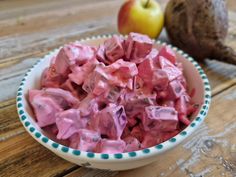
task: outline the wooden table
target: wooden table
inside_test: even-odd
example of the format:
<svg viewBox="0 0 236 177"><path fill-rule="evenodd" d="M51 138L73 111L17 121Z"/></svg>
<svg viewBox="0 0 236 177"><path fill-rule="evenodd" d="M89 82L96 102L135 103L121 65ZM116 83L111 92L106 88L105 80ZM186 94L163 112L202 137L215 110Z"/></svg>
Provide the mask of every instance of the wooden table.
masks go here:
<svg viewBox="0 0 236 177"><path fill-rule="evenodd" d="M12 0L6 1L2 0L0 3L0 114L0 176L4 177L13 176L20 177L45 176L90 177L94 176L101 177L119 176L124 177L155 177L159 176L163 177L168 176L174 177L185 176L233 176L231 169L230 162L236 164L236 67L213 61L207 61L202 65L210 80L213 94L213 99L210 111L204 124L187 140L166 155L161 157L154 163L138 169L121 172L111 172L84 168L68 162L60 158L42 146L29 136L19 121L16 111L15 102L15 94L20 81L23 75L30 66L39 58L52 49L70 41L87 37L92 35L117 32L116 21L117 12L120 6L123 1L117 0L69 0L65 1L61 0L36 0L32 1L28 0ZM230 27L227 39L227 43L236 50L236 4L235 0L228 0ZM206 145L210 151L206 154L201 151ZM166 40L165 34L163 32L161 39ZM165 6L166 0L161 0L163 7Z"/></svg>

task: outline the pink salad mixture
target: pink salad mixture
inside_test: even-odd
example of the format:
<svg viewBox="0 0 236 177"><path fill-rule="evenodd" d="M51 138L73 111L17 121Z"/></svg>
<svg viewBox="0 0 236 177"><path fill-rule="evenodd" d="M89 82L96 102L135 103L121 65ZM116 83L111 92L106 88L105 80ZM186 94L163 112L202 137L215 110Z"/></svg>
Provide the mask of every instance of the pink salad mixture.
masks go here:
<svg viewBox="0 0 236 177"><path fill-rule="evenodd" d="M159 51L153 47L153 43L151 39L144 35L134 33L130 33L127 39L115 35L97 47L81 44L77 42L66 45L62 48L56 56L51 59L50 67L46 68L42 74L41 83L42 89L38 90L29 90L29 101L33 108L38 125L43 128L50 129L56 136L57 140L66 140L70 147L85 151L104 153L114 153L134 151L156 145L178 134L182 126L190 124L189 116L197 109L187 92L187 84L183 74L183 69L181 64L176 61L175 53L169 47L164 47Z"/></svg>

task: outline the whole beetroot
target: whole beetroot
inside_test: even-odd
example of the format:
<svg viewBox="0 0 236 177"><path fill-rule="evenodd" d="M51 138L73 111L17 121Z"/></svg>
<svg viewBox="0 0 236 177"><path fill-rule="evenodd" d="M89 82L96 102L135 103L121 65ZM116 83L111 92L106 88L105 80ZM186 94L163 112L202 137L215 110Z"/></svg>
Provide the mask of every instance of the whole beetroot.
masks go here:
<svg viewBox="0 0 236 177"><path fill-rule="evenodd" d="M198 60L202 60L206 58L214 59L236 65L236 54L233 49L225 45L224 41L227 34L228 26L228 15L226 5L224 0L170 0L166 7L165 14L165 24L168 35L172 43L176 46L182 49L191 55Z"/></svg>

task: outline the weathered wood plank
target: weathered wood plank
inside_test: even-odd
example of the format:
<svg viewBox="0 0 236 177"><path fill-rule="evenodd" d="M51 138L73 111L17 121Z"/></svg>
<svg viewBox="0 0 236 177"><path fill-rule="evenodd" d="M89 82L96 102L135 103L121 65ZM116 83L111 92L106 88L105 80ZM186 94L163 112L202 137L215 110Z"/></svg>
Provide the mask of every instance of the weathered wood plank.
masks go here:
<svg viewBox="0 0 236 177"><path fill-rule="evenodd" d="M229 170L225 169L224 164L220 164L215 158L207 157L200 151L205 147L204 143L214 142L213 146L209 150L208 155L220 155L231 163L235 163L235 156L231 153L235 152L236 139L234 135L236 131L236 113L234 109L236 106L236 86L234 86L213 98L212 104L206 120L197 131L177 147L164 155L157 158L157 161L147 166L132 170L117 173L117 172L112 173L107 176L126 177L155 177L159 176L162 177L172 176L170 177L189 176L198 176L202 174L206 176L222 176L222 174L229 177L233 175ZM67 175L69 177L76 176L85 177L92 177L93 172L82 167ZM100 176L106 176L106 171L97 170L96 173L100 173Z"/></svg>
<svg viewBox="0 0 236 177"><path fill-rule="evenodd" d="M212 90L212 94L214 95L218 93L227 88L228 88L236 83L236 66L230 65L215 61L211 60L212 61L207 60L205 65L203 65L203 67L209 79Z"/></svg>
<svg viewBox="0 0 236 177"><path fill-rule="evenodd" d="M0 108L0 123L1 121L0 128L0 142L4 141L9 138L20 134L24 132L24 128L23 127L20 123L16 118L18 117L15 107L15 100L12 105L12 103L7 105L8 104L6 104L1 107Z"/></svg>
<svg viewBox="0 0 236 177"><path fill-rule="evenodd" d="M55 155L45 148L36 142L28 133L24 132L20 136L16 136L9 139L0 143L0 155L1 153L0 160L0 176L17 176L15 177L23 176L27 176L44 177L53 176L61 173L66 170L68 170L72 167L72 164L62 159Z"/></svg>
<svg viewBox="0 0 236 177"><path fill-rule="evenodd" d="M5 21L0 21L0 50L0 58L4 58L12 56L19 54L23 51L27 53L30 51L40 50L40 51L66 43L68 39L72 40L71 38L75 39L81 38L81 32L87 32L95 31L99 34L109 31L104 31L104 28L108 28L112 26L112 31L115 31L116 21L115 14L114 16L108 15L111 14L116 13L116 9L119 7L120 1L101 1L103 2L92 3L82 6L79 5L75 2L71 4L72 8L64 8L65 5L61 4L60 8L53 7L56 9L50 10L49 8L48 12L42 12L42 14L35 14L28 17L22 17L24 21L19 25L15 23L11 24L10 20ZM99 10L94 11L94 5ZM14 18L13 21L17 21Z"/></svg>

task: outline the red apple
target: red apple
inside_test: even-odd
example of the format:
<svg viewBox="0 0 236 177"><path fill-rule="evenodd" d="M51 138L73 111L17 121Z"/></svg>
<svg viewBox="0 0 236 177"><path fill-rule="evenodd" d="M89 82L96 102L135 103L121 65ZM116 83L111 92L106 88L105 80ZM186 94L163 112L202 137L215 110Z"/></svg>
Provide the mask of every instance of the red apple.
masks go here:
<svg viewBox="0 0 236 177"><path fill-rule="evenodd" d="M155 0L127 0L121 7L118 16L118 28L120 33L123 34L127 34L131 32L136 32L140 33L145 34L152 38L157 38L159 35L163 27L164 21L164 16L160 6Z"/></svg>

